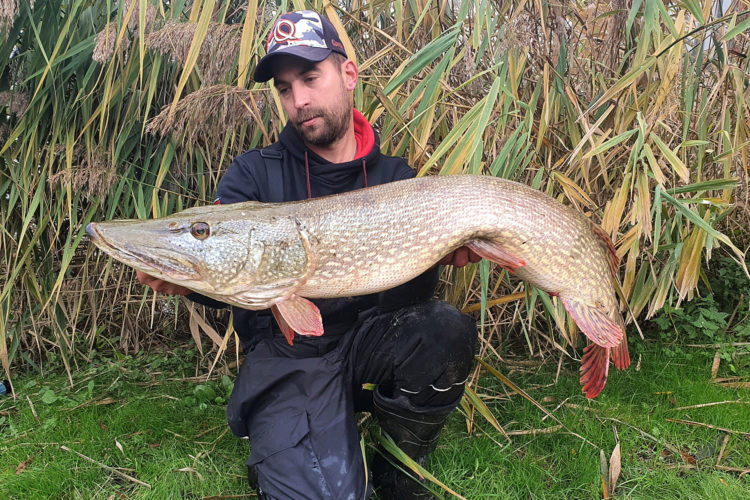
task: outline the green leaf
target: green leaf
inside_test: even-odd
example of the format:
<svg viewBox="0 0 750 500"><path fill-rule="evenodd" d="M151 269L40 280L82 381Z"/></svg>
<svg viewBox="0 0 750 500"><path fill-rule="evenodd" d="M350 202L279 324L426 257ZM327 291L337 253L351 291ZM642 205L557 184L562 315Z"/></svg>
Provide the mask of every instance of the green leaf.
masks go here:
<svg viewBox="0 0 750 500"><path fill-rule="evenodd" d="M213 401L217 397L216 393L213 388L207 385L200 384L195 387L193 392L195 396L199 402L204 402Z"/></svg>
<svg viewBox="0 0 750 500"><path fill-rule="evenodd" d="M665 192L661 192L661 196L671 204L684 216L689 220L702 229L709 235L725 244L739 257L744 260L744 253L732 243L727 236L712 227L701 217L695 212L691 210L683 203Z"/></svg>
<svg viewBox="0 0 750 500"><path fill-rule="evenodd" d="M443 35L427 44L423 49L413 55L401 73L396 76L387 84L383 91L387 95L397 89L406 81L421 71L447 51L450 46L456 42L460 27L456 25L447 30Z"/></svg>
<svg viewBox="0 0 750 500"><path fill-rule="evenodd" d="M55 403L58 399L58 397L53 390L49 389L47 389L44 393L41 399L44 404L51 404Z"/></svg>
<svg viewBox="0 0 750 500"><path fill-rule="evenodd" d="M639 131L638 129L634 129L621 133L616 136L609 139L603 143L593 149L584 155L584 159L590 158L597 155L626 140Z"/></svg>
<svg viewBox="0 0 750 500"><path fill-rule="evenodd" d="M683 186L672 188L666 191L670 194L678 194L692 192L711 190L721 190L734 188L739 183L739 179L735 178L725 178L723 179L718 179L695 183Z"/></svg>
<svg viewBox="0 0 750 500"><path fill-rule="evenodd" d="M652 132L650 138L662 153L675 172L680 177L683 182L689 182L689 172L683 161L664 143L658 135Z"/></svg>
<svg viewBox="0 0 750 500"><path fill-rule="evenodd" d="M223 375L221 379L222 387L224 388L226 395L230 395L232 392L234 385L232 381L227 375Z"/></svg>
<svg viewBox="0 0 750 500"><path fill-rule="evenodd" d="M739 24L730 29L722 38L723 41L728 41L735 37L744 31L750 28L750 18L743 21ZM736 18L736 13L731 23L733 24Z"/></svg>

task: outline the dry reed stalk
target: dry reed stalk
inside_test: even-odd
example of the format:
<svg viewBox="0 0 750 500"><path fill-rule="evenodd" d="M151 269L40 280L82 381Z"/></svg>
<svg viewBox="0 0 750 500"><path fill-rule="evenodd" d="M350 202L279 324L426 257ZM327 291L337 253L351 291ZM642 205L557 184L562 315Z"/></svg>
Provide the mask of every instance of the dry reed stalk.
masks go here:
<svg viewBox="0 0 750 500"><path fill-rule="evenodd" d="M184 140L183 146L190 148L198 144L211 145L216 142L217 130L235 130L252 119L253 100L252 91L228 85L214 85L189 94L179 101L173 114L169 114L169 106L165 106L159 114L151 120L146 129L151 134L162 136L170 135L176 140Z"/></svg>
<svg viewBox="0 0 750 500"><path fill-rule="evenodd" d="M208 85L223 82L235 64L241 41L241 25L229 25L217 23L211 23L200 51L197 64L203 82ZM173 61L182 64L186 62L190 46L195 35L196 23L184 23L171 21L160 29L148 35L146 42L148 47L163 55L169 55Z"/></svg>

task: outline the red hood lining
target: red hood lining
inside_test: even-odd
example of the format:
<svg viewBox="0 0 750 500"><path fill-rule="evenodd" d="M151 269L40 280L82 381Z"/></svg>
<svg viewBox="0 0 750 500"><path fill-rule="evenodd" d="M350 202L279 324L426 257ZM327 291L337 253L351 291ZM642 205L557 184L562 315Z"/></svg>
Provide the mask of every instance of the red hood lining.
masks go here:
<svg viewBox="0 0 750 500"><path fill-rule="evenodd" d="M369 122L365 118L357 109L353 109L353 126L357 147L354 159L358 159L367 155L372 149L375 143L375 138L373 129Z"/></svg>

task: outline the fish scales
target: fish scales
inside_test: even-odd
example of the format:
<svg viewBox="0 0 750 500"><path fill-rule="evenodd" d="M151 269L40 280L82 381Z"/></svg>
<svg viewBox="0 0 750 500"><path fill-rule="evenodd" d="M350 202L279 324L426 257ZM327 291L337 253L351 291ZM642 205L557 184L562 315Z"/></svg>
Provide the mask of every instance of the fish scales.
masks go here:
<svg viewBox="0 0 750 500"><path fill-rule="evenodd" d="M593 344L587 348L580 377L590 398L603 388L611 353L618 369L629 365L624 326L614 291L617 258L608 236L583 215L539 191L521 184L488 176L458 175L409 179L337 195L289 203L273 204L251 202L195 208L152 221L115 221L90 225L86 228L94 243L112 256L143 271L236 306L252 309L271 308L291 344L294 333L319 336L324 330L317 307L307 299L363 295L389 289L418 276L450 252L463 245L514 272L520 278L560 298L566 309Z"/></svg>
<svg viewBox="0 0 750 500"><path fill-rule="evenodd" d="M527 266L516 270L518 276L559 293L581 284L581 280L594 284L607 276L605 252L594 235L581 232L591 224L586 218L537 191L517 183L481 176L482 183L472 176L447 176L416 179L379 186L376 194L366 190L353 192L342 198L335 196L298 204L291 215L300 220L313 237L317 270L298 292L304 297L322 298L370 293L393 287L427 270L444 255L474 238L499 239L508 250L527 260ZM588 266L599 264L590 272L572 273L576 264L586 257L593 252L597 258L586 262ZM308 203L316 203L316 211L307 211Z"/></svg>

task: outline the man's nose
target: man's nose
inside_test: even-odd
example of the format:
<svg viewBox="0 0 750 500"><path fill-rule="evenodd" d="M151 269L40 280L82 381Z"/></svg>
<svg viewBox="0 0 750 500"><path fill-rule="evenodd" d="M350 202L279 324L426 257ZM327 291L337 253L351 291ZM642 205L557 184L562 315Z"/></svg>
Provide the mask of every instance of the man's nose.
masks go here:
<svg viewBox="0 0 750 500"><path fill-rule="evenodd" d="M302 109L310 104L310 97L309 93L306 88L302 85L294 85L293 90L294 104L297 109Z"/></svg>

